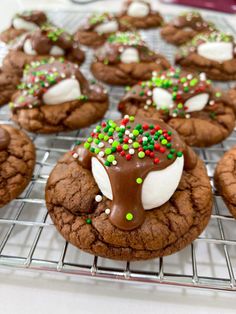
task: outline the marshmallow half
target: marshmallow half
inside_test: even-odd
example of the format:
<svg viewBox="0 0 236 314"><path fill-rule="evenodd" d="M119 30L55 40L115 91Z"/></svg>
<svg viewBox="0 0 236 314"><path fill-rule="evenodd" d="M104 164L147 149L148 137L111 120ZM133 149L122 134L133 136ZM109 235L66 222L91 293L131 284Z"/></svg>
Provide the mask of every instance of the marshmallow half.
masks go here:
<svg viewBox="0 0 236 314"><path fill-rule="evenodd" d="M129 48L123 49L125 50L121 53L120 58L121 62L127 64L134 63L138 63L140 59L139 58L139 54L137 50L137 49L131 47Z"/></svg>
<svg viewBox="0 0 236 314"><path fill-rule="evenodd" d="M29 31L33 31L39 28L38 25L32 22L26 21L23 19L19 17L15 17L12 22L12 24L14 28L20 30L18 29L23 29Z"/></svg>
<svg viewBox="0 0 236 314"><path fill-rule="evenodd" d="M207 42L198 46L197 51L198 54L203 57L214 61L221 62L222 62L233 59L233 46L232 42Z"/></svg>
<svg viewBox="0 0 236 314"><path fill-rule="evenodd" d="M81 91L79 82L76 79L68 78L56 84L47 90L47 91L43 96L43 102L47 105L55 105L63 103L68 101L72 101L78 99L81 95Z"/></svg>
<svg viewBox="0 0 236 314"><path fill-rule="evenodd" d="M95 31L98 33L110 33L118 31L119 26L118 25L117 21L113 20L115 21L108 21L98 25L99 26L95 27Z"/></svg>
<svg viewBox="0 0 236 314"><path fill-rule="evenodd" d="M142 18L147 16L149 13L149 6L143 2L133 1L129 6L127 12L128 15L132 17Z"/></svg>

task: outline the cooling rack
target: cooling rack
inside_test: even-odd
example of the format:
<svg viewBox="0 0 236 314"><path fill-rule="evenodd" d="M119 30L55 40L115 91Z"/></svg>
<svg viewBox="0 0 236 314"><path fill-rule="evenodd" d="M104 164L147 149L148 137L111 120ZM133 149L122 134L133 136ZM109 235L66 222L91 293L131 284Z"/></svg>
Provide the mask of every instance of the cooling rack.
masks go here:
<svg viewBox="0 0 236 314"><path fill-rule="evenodd" d="M0 267L8 268L33 270L43 272L52 272L77 277L85 277L97 279L122 281L122 282L197 288L224 291L236 291L235 275L236 263L236 222L230 214L221 198L216 192L212 179L216 163L226 150L236 143L236 131L227 140L220 144L206 149L195 149L204 161L211 181L214 195L214 207L210 222L205 231L189 246L183 250L171 256L144 262L125 262L113 261L84 253L66 242L56 230L47 213L44 200L44 188L49 174L59 157L72 148L77 139L83 140L95 126L89 128L69 133L60 133L53 135L39 135L29 134L37 148L37 162L32 180L27 188L20 197L1 209L0 214ZM81 21L82 13L52 11L48 13L53 22L74 32ZM173 62L174 48L162 41L157 30L143 32L144 37L152 48L157 49ZM115 119L120 117L116 110L116 105L123 92L123 88L107 86L109 92L111 106L105 117ZM214 21L222 30L233 32L226 19L213 15L207 17ZM0 123L11 124L9 110L7 106L0 108ZM86 50L87 60L81 69L90 77L89 68L93 52ZM0 52L2 57L6 51L4 46L0 44ZM219 84L224 88L228 88L232 83L226 84Z"/></svg>

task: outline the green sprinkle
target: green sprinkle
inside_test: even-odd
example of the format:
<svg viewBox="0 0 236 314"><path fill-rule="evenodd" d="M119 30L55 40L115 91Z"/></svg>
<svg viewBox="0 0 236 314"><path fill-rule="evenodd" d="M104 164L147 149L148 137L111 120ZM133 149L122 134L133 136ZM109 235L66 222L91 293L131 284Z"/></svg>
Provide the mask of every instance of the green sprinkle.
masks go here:
<svg viewBox="0 0 236 314"><path fill-rule="evenodd" d="M87 224L91 224L92 222L93 221L89 218L87 218L86 221Z"/></svg>
<svg viewBox="0 0 236 314"><path fill-rule="evenodd" d="M142 178L141 179L140 177L136 179L136 183L138 184L142 184L143 181Z"/></svg>
<svg viewBox="0 0 236 314"><path fill-rule="evenodd" d="M89 149L90 145L88 142L85 142L84 144L84 148Z"/></svg>
<svg viewBox="0 0 236 314"><path fill-rule="evenodd" d="M116 148L119 144L119 142L117 141L115 141L111 144L113 145L111 146Z"/></svg>
<svg viewBox="0 0 236 314"><path fill-rule="evenodd" d="M173 159L173 155L172 154L168 154L167 157L169 159Z"/></svg>
<svg viewBox="0 0 236 314"><path fill-rule="evenodd" d="M110 155L112 152L110 148L106 148L105 150L105 154L108 155Z"/></svg>
<svg viewBox="0 0 236 314"><path fill-rule="evenodd" d="M129 118L130 122L134 122L135 119L134 116L130 116Z"/></svg>
<svg viewBox="0 0 236 314"><path fill-rule="evenodd" d="M169 142L165 139L163 139L161 142L162 145L165 145Z"/></svg>
<svg viewBox="0 0 236 314"><path fill-rule="evenodd" d="M145 157L145 153L142 151L141 150L138 154L138 157L141 159Z"/></svg>
<svg viewBox="0 0 236 314"><path fill-rule="evenodd" d="M104 164L105 164L105 166L109 167L111 164L107 159Z"/></svg>
<svg viewBox="0 0 236 314"><path fill-rule="evenodd" d="M111 163L115 160L115 157L113 155L109 155L107 158L107 161Z"/></svg>
<svg viewBox="0 0 236 314"><path fill-rule="evenodd" d="M129 149L129 145L128 144L124 144L123 147L124 150L128 150Z"/></svg>
<svg viewBox="0 0 236 314"><path fill-rule="evenodd" d="M133 148L137 148L141 145L137 142L134 142L133 144Z"/></svg>
<svg viewBox="0 0 236 314"><path fill-rule="evenodd" d="M134 136L138 136L139 135L139 131L137 130L133 130L132 132Z"/></svg>
<svg viewBox="0 0 236 314"><path fill-rule="evenodd" d="M131 213L127 213L125 217L126 217L126 220L131 221L133 220L133 214Z"/></svg>
<svg viewBox="0 0 236 314"><path fill-rule="evenodd" d="M214 95L219 98L219 96L220 98L222 94L219 92L218 92Z"/></svg>
<svg viewBox="0 0 236 314"><path fill-rule="evenodd" d="M176 153L177 157L182 157L183 155L183 153L179 151L179 152Z"/></svg>

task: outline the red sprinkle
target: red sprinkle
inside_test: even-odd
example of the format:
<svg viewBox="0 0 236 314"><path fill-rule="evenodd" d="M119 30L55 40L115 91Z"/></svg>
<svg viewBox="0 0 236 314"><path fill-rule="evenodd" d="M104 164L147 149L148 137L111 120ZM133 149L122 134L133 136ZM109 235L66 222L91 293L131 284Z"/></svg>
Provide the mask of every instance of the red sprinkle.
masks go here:
<svg viewBox="0 0 236 314"><path fill-rule="evenodd" d="M155 158L154 161L155 164L157 164L161 161L157 158Z"/></svg>
<svg viewBox="0 0 236 314"><path fill-rule="evenodd" d="M157 125L153 128L157 131L160 130L160 126L158 125Z"/></svg>
<svg viewBox="0 0 236 314"><path fill-rule="evenodd" d="M131 154L128 154L127 153L126 158L128 161L131 160L132 157Z"/></svg>
<svg viewBox="0 0 236 314"><path fill-rule="evenodd" d="M149 125L147 124L143 124L142 128L145 130L148 130L149 129Z"/></svg>
<svg viewBox="0 0 236 314"><path fill-rule="evenodd" d="M159 144L155 144L154 146L155 150L159 150L160 149L160 145Z"/></svg>
<svg viewBox="0 0 236 314"><path fill-rule="evenodd" d="M129 139L130 138L124 138L124 143L128 143Z"/></svg>
<svg viewBox="0 0 236 314"><path fill-rule="evenodd" d="M143 151L143 149L144 148L140 147L138 149L139 153L141 151Z"/></svg>
<svg viewBox="0 0 236 314"><path fill-rule="evenodd" d="M125 156L125 151L121 151L120 155L121 153L121 156Z"/></svg>
<svg viewBox="0 0 236 314"><path fill-rule="evenodd" d="M149 156L151 157L149 158L154 158L154 152L151 152Z"/></svg>
<svg viewBox="0 0 236 314"><path fill-rule="evenodd" d="M120 145L118 145L116 149L117 149L118 152L121 152L122 150L122 146Z"/></svg>
<svg viewBox="0 0 236 314"><path fill-rule="evenodd" d="M150 151L148 150L146 150L145 153L148 157L150 155Z"/></svg>
<svg viewBox="0 0 236 314"><path fill-rule="evenodd" d="M163 147L160 147L160 152L163 153L167 150Z"/></svg>

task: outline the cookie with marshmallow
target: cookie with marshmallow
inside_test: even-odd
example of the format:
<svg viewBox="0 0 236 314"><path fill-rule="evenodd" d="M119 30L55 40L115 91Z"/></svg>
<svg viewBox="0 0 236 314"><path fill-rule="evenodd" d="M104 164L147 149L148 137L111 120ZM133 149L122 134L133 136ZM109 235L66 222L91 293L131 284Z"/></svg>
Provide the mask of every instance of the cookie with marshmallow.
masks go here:
<svg viewBox="0 0 236 314"><path fill-rule="evenodd" d="M211 188L204 164L190 148L184 143L173 129L161 120L140 119L132 116L126 116L118 121L108 120L103 122L92 130L91 135L84 143L77 143L73 150L65 154L58 162L48 178L46 189L46 204L50 215L56 227L66 240L77 247L89 253L108 258L122 260L143 260L172 254L182 249L192 242L203 230L206 226L210 217L212 205L212 195Z"/></svg>
<svg viewBox="0 0 236 314"><path fill-rule="evenodd" d="M143 81L131 87L127 87L127 91L121 100L118 107L122 114L129 114L138 116L143 118L162 119L167 122L170 126L177 130L189 146L206 147L216 144L222 141L230 135L234 128L235 118L232 108L232 102L226 93L213 87L212 82L208 79L204 73L198 74L183 71L177 68L172 68L166 71L152 74L152 78L148 81Z"/></svg>
<svg viewBox="0 0 236 314"><path fill-rule="evenodd" d="M187 42L197 35L201 33L210 32L214 31L216 29L213 23L207 21L203 18L199 12L193 11L189 11L183 13L178 16L174 17L172 20L167 23L165 23L161 30L161 35L163 39L170 43L178 46L183 44Z"/></svg>
<svg viewBox="0 0 236 314"><path fill-rule="evenodd" d="M94 51L94 60L91 66L91 70L96 78L108 84L115 85L131 85L143 79L150 79L152 71L160 71L169 68L170 64L162 55L151 50L143 40L139 34L135 32L118 32L117 34L111 35L103 46Z"/></svg>
<svg viewBox="0 0 236 314"><path fill-rule="evenodd" d="M39 133L50 133L64 131L74 130L88 126L94 123L103 117L108 107L108 98L106 90L99 84L94 81L88 82L79 69L78 65L69 62L62 59L58 60L52 58L47 60L33 62L25 67L24 73L17 91L13 96L9 105L12 110L12 119L16 122L23 128L29 131Z"/></svg>
<svg viewBox="0 0 236 314"><path fill-rule="evenodd" d="M11 73L15 73L21 77L23 70L25 65L33 61L38 61L50 58L51 57L55 57L57 58L62 57L69 61L73 62L79 65L83 62L85 58L85 53L79 48L79 43L74 40L70 34L63 29L57 27L50 24L45 24L41 28L29 33L23 35L20 39L15 41L11 46L8 53L4 59L2 68L4 72Z"/></svg>
<svg viewBox="0 0 236 314"><path fill-rule="evenodd" d="M30 32L40 28L42 25L48 22L48 20L46 14L42 11L35 10L31 11L25 11L21 13L16 14L12 19L11 26L7 29L4 31L0 33L0 40L6 43L8 43L15 39L19 36L27 32Z"/></svg>
<svg viewBox="0 0 236 314"><path fill-rule="evenodd" d="M181 46L179 50L176 55L175 61L185 69L191 71L201 72L205 72L210 79L227 81L236 79L236 50L235 41L233 36L217 31L215 31L210 33L200 34L196 36L189 42L185 45Z"/></svg>
<svg viewBox="0 0 236 314"><path fill-rule="evenodd" d="M105 12L106 13L96 13L88 17L82 24L77 31L74 36L75 40L78 40L82 44L94 48L98 47L104 44L106 40L110 35L119 31L125 31L130 29L129 25L121 23L117 17L113 14Z"/></svg>
<svg viewBox="0 0 236 314"><path fill-rule="evenodd" d="M163 18L159 12L152 9L151 4L149 0L127 0L125 1L124 1L122 9L118 16L120 23L127 25L129 25L137 29L145 29L157 27L161 26L163 23Z"/></svg>

